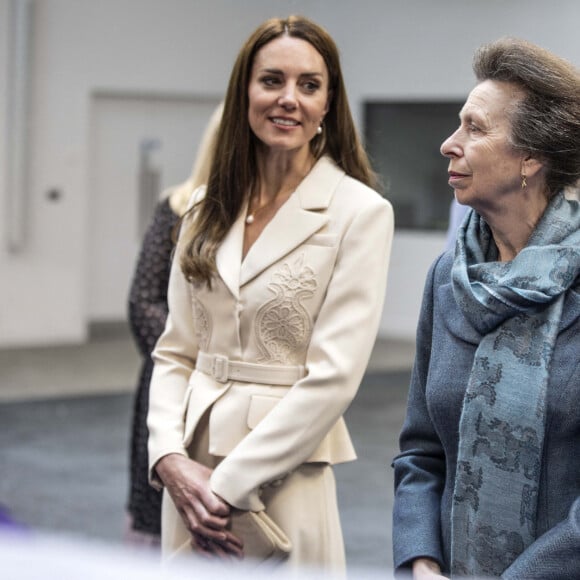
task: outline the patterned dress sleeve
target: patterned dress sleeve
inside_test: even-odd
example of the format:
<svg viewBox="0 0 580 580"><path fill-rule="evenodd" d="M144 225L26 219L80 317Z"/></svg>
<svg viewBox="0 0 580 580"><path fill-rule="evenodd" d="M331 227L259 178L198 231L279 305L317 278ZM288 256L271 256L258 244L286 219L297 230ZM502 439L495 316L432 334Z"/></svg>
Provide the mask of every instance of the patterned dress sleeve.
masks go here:
<svg viewBox="0 0 580 580"><path fill-rule="evenodd" d="M174 247L172 239L172 233L178 218L172 210L167 199L158 204L152 221L144 237L131 285L129 297L129 320L132 333L140 353L145 357L149 357L155 345L165 326L168 311L167 300L167 292L172 252Z"/></svg>
<svg viewBox="0 0 580 580"><path fill-rule="evenodd" d="M131 330L143 359L133 403L133 409L130 439L130 466L127 508L130 517L130 526L132 530L155 537L160 535L161 513L161 493L149 486L147 442L149 434L146 423L149 398L149 388L153 365L153 361L150 355L165 325L168 310L167 301L167 288L173 248L172 233L178 218L171 209L168 200L159 203L144 238L131 285L129 300L129 318Z"/></svg>

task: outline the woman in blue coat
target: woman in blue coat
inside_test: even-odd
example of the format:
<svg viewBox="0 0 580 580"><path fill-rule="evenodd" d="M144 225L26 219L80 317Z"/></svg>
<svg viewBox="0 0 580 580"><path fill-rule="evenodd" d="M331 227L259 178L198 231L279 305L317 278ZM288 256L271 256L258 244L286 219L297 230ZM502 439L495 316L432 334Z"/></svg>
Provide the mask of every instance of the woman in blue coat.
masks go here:
<svg viewBox="0 0 580 580"><path fill-rule="evenodd" d="M459 203L473 207L460 228L455 251L449 251L433 264L427 279L417 337L417 353L410 389L407 414L400 438L400 453L395 459L394 562L398 572L411 571L414 578L478 577L580 579L580 205L563 197L563 190L577 183L580 171L580 79L578 69L543 49L521 40L503 39L479 49L473 61L477 82L460 113L460 127L441 145L442 154L449 159L449 182Z"/></svg>

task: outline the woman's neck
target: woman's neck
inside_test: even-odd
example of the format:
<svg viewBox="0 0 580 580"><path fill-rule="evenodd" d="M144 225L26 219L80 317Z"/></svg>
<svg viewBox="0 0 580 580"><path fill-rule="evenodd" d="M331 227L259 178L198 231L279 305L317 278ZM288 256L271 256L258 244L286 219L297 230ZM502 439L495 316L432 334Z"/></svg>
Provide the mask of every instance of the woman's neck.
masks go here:
<svg viewBox="0 0 580 580"><path fill-rule="evenodd" d="M543 193L539 192L535 194L522 191L513 203L505 203L497 208L489 208L479 212L485 220L490 228L499 253L499 261L504 262L512 260L524 248L542 216L548 204L548 197Z"/></svg>
<svg viewBox="0 0 580 580"><path fill-rule="evenodd" d="M297 152L270 152L266 154L258 155L257 165L258 173L258 179L256 183L256 188L252 194L257 205L262 206L273 201L278 196L288 195L294 191L314 166L315 160L308 148Z"/></svg>

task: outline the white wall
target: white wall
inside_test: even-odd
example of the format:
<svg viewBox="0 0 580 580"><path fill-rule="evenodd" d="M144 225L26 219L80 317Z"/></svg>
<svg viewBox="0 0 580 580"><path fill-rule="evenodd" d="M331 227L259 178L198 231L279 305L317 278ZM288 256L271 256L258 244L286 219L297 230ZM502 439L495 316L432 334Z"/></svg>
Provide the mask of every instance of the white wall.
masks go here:
<svg viewBox="0 0 580 580"><path fill-rule="evenodd" d="M4 250L6 235L5 220L6 204L5 191L7 186L6 173L7 169L6 165L7 161L7 138L1 138L7 135L7 115L6 90L0 89L0 242L2 245L0 248L0 256L4 255ZM4 0L0 2L0 87L7 87L9 46L9 35L8 6L7 2ZM3 277L4 267L0 267L0 281ZM0 286L4 285L0 282Z"/></svg>
<svg viewBox="0 0 580 580"><path fill-rule="evenodd" d="M20 253L9 253L2 240L0 250L0 346L83 341L89 320L87 303L89 207L91 164L91 103L94 92L177 95L189 98L213 98L223 93L235 54L249 33L265 18L294 12L308 15L329 29L340 48L349 95L357 122L361 120L364 99L430 98L435 99L463 98L473 84L470 64L474 48L505 33L526 37L579 64L580 40L577 31L580 9L577 0L560 0L554 4L539 0L404 0L360 0L356 2L329 0L98 0L35 0L33 20L29 168L29 187L27 192L26 243ZM396 235L382 334L412 338L426 268L443 244L443 236L419 236L401 232ZM6 40L7 16L10 0L0 0L0 87L4 85L9 52ZM4 136L0 143L0 171L4 165L9 144ZM58 202L48 200L46 193L54 187L63 193ZM0 112L0 135L5 136L6 112L4 107ZM4 207L7 191L3 181L0 200Z"/></svg>

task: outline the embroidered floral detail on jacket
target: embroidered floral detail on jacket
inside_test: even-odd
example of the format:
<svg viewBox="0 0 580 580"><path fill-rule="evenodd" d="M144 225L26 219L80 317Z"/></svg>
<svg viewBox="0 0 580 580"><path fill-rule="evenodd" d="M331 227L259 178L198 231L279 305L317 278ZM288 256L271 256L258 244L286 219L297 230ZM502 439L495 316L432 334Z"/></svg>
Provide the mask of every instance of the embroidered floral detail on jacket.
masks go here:
<svg viewBox="0 0 580 580"><path fill-rule="evenodd" d="M198 340L199 348L203 351L207 350L210 341L212 330L212 321L208 310L199 299L192 295L193 316L194 322L194 329L196 337Z"/></svg>
<svg viewBox="0 0 580 580"><path fill-rule="evenodd" d="M292 264L285 263L279 270L274 273L268 288L275 296L259 308L256 317L256 338L261 354L259 362L274 362L282 364L302 364L312 331L312 320L308 311L303 305L303 301L313 296L317 287L314 271L308 266L304 265L304 254Z"/></svg>

